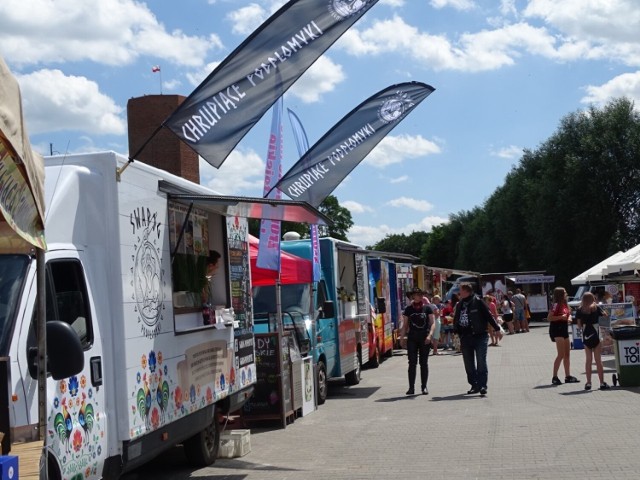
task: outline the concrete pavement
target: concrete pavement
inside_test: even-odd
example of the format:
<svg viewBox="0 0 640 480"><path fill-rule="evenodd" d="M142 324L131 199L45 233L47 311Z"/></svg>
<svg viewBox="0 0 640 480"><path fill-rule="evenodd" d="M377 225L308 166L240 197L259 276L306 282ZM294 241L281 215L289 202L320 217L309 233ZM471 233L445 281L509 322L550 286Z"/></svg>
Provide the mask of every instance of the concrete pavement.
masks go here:
<svg viewBox="0 0 640 480"><path fill-rule="evenodd" d="M391 478L496 479L615 479L637 478L640 471L639 398L640 388L615 388L599 392L597 376L593 377L594 391L584 392L584 350L571 351L572 373L580 379L581 383L550 386L555 346L548 338L546 325L541 324L529 333L504 337L501 347L489 347L489 394L485 397L464 394L468 390L461 355L449 353L430 358L429 396L407 396L406 356L400 350L377 369L363 371L362 383L348 388L341 382L332 383L327 402L311 415L298 419L285 429L251 429L251 454L235 459L220 459L211 467L195 471L189 468L179 448L130 475L128 479L183 479L196 477L221 480L304 479L387 479ZM606 381L611 384L611 374L615 372L613 356L604 356Z"/></svg>

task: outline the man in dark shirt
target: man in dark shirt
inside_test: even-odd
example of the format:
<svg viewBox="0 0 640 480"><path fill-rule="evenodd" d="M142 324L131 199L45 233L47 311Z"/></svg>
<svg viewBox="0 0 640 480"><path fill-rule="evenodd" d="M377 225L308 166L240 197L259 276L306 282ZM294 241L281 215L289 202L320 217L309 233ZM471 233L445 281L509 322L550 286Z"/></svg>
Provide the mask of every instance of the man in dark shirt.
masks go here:
<svg viewBox="0 0 640 480"><path fill-rule="evenodd" d="M503 338L498 325L485 302L481 299L474 295L472 284L462 283L460 287L460 300L456 307L454 315L454 331L459 335L464 364L468 381L471 387L467 394L480 393L483 397L487 392L488 370L487 366L488 334L487 328L490 323L499 339Z"/></svg>
<svg viewBox="0 0 640 480"><path fill-rule="evenodd" d="M414 388L418 358L418 353L420 358L421 384L421 391L424 396L428 394L427 386L428 376L428 357L435 324L433 310L427 305L423 305L423 291L417 287L407 293L407 297L411 298L412 302L405 309L403 313L403 321L400 334L402 348L407 348L409 389L405 394L412 395L415 393Z"/></svg>

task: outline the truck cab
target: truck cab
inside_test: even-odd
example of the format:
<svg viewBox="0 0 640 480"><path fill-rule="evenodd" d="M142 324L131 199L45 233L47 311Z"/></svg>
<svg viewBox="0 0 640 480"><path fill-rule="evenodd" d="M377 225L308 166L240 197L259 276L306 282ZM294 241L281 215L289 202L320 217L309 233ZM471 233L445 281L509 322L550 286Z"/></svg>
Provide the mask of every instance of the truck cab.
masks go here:
<svg viewBox="0 0 640 480"><path fill-rule="evenodd" d="M366 271L366 258L364 252L357 246L331 238L320 238L320 252L321 276L318 281L313 283L313 293L311 298L312 314L308 322L312 346L312 351L317 373L318 403L323 404L327 396L327 379L344 377L347 384L354 385L359 383L363 358L368 358L367 323L370 314L365 281ZM308 260L312 259L311 240L290 240L281 242L282 250Z"/></svg>

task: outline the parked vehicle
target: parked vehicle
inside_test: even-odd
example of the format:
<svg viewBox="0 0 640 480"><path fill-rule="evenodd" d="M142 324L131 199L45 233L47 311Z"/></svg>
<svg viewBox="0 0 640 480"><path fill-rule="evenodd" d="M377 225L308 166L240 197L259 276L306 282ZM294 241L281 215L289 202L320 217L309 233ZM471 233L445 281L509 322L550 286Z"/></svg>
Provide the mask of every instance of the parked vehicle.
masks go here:
<svg viewBox="0 0 640 480"><path fill-rule="evenodd" d="M332 238L327 237L319 239L320 253L321 279L313 284L313 320L310 324L312 351L317 373L318 404L323 404L327 396L327 379L344 377L347 384L354 385L359 384L363 358L369 358L367 338L367 330L370 317L370 308L366 286L367 265L365 251L358 246ZM313 259L311 240L291 240L281 242L281 246L284 251L309 260Z"/></svg>
<svg viewBox="0 0 640 480"><path fill-rule="evenodd" d="M395 333L399 327L399 321L397 307L395 307L397 294L396 281L396 272L394 262L386 259L373 257L368 259L370 296L376 307L376 315L374 324L377 341L374 347L379 353L377 356L390 357L393 352Z"/></svg>
<svg viewBox="0 0 640 480"><path fill-rule="evenodd" d="M219 414L240 408L252 392L256 377L246 219L235 215L244 211L262 212L263 200L217 197L211 190L136 161L120 177L117 172L128 160L112 152L49 158L46 162L46 308L49 377L46 390L46 447L49 478L116 478L180 442L192 464L203 466L215 461L220 439ZM35 365L38 354L34 314L38 297L45 294L36 288L36 264L30 252L14 252L0 251L0 356L10 358L10 391L0 399L2 429L15 441L34 441L39 412ZM273 208L271 199L267 211L278 219L317 222L323 217L314 209L283 201ZM219 268L211 279L211 313L202 304L202 291L209 286L206 274L206 259L211 249L220 253Z"/></svg>

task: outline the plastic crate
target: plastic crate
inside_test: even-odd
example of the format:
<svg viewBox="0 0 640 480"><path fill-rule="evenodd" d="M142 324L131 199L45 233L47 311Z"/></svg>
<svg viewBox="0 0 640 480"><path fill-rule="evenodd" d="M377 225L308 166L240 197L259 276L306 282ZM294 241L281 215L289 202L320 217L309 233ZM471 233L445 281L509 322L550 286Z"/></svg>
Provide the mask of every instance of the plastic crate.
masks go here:
<svg viewBox="0 0 640 480"><path fill-rule="evenodd" d="M247 454L251 451L250 434L250 430L246 429L238 429L234 430L226 431L221 434L220 447L218 455L218 458L232 458L241 457Z"/></svg>

